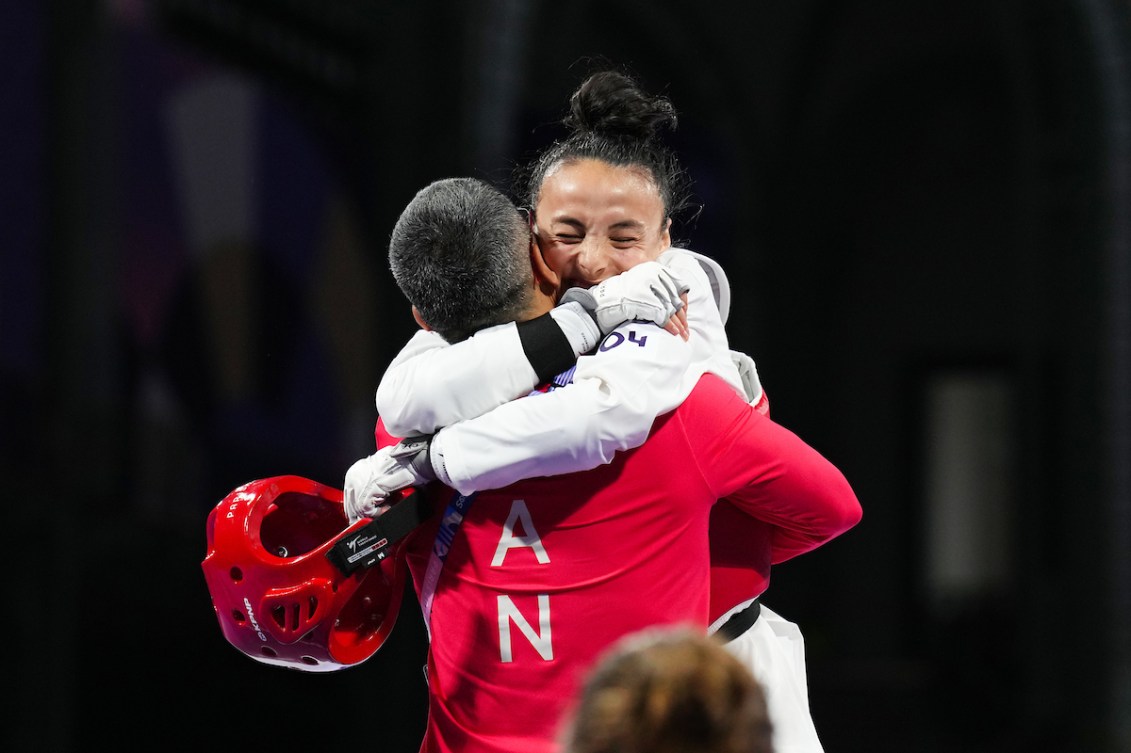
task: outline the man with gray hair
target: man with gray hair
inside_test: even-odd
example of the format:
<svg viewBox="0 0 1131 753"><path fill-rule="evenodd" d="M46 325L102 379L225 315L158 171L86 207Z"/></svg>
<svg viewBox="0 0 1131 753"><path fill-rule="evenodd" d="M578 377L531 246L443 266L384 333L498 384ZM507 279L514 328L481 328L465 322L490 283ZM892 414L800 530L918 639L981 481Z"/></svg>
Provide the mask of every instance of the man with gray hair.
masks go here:
<svg viewBox="0 0 1131 753"><path fill-rule="evenodd" d="M434 183L421 191L396 222L389 245L389 262L396 282L413 306L414 316L420 325L433 330L449 342L459 342L483 327L517 321L534 305L529 232L525 219L505 196L485 183L471 179L453 178Z"/></svg>

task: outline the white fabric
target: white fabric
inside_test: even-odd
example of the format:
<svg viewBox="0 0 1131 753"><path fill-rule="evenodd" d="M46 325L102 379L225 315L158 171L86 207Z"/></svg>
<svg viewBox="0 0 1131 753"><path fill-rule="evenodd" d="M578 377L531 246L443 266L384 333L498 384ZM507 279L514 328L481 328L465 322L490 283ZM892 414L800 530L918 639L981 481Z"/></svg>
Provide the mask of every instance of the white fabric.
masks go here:
<svg viewBox="0 0 1131 753"><path fill-rule="evenodd" d="M658 260L672 270L690 285L687 313L689 327L691 331L692 364L685 376L685 397L704 373L713 373L724 379L741 394L745 394L741 377L735 364L731 358L728 339L718 307L712 283L699 260L700 255L678 248L670 248L661 255ZM729 288L724 277L721 281L729 301Z"/></svg>
<svg viewBox="0 0 1131 753"><path fill-rule="evenodd" d="M765 690L769 715L773 728L773 746L775 753L823 753L823 749L812 718L809 705L805 661L804 639L798 626L769 609L763 603L758 620L743 634L726 644L726 648L753 672Z"/></svg>
<svg viewBox="0 0 1131 753"><path fill-rule="evenodd" d="M729 281L721 265L715 260L693 251L685 249L675 249L679 252L689 255L699 263L710 282L711 288L722 323L725 325L729 317L731 297Z"/></svg>

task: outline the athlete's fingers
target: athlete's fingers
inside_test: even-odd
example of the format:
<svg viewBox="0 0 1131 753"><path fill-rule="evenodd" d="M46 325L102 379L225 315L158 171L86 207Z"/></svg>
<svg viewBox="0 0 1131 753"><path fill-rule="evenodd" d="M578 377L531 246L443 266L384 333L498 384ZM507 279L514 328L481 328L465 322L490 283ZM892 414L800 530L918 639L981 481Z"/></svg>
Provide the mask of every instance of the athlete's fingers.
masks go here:
<svg viewBox="0 0 1131 753"><path fill-rule="evenodd" d="M664 329L674 335L681 336L685 341L689 339L690 333L687 317L688 297L686 293L682 293L680 296L683 305L677 312L670 317L665 326Z"/></svg>
<svg viewBox="0 0 1131 753"><path fill-rule="evenodd" d="M686 317L678 313L668 319L665 324L664 329L671 334L679 336L686 341L689 337L690 332L686 321Z"/></svg>
<svg viewBox="0 0 1131 753"><path fill-rule="evenodd" d="M677 315L674 315L668 319L664 326L665 331L669 332L670 334L683 337L683 339L687 340L687 335L682 332L680 323Z"/></svg>

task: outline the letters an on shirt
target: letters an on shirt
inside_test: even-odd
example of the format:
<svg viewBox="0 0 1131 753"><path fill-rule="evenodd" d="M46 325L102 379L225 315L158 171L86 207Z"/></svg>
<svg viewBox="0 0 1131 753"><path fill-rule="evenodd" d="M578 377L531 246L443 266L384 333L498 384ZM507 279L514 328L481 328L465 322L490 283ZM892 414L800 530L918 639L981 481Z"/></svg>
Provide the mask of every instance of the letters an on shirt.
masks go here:
<svg viewBox="0 0 1131 753"><path fill-rule="evenodd" d="M501 593L497 598L500 660L506 664L513 661L511 624L514 624L543 660L549 661L553 659L551 631L549 594L537 594L537 631L532 627L531 622L517 607L511 597ZM513 549L530 548L538 564L549 564L550 558L534 526L528 509L524 500L516 499L512 504L491 563L492 567L503 567L508 552ZM521 534L516 534L516 529L521 529Z"/></svg>

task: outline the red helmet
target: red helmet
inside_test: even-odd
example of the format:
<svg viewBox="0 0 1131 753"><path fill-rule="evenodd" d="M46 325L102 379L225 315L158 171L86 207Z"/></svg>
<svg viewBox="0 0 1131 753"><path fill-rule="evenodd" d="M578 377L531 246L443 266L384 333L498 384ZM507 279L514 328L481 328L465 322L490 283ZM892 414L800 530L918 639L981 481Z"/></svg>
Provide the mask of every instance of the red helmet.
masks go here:
<svg viewBox="0 0 1131 753"><path fill-rule="evenodd" d="M207 551L202 566L223 635L239 651L260 662L311 672L335 671L359 664L372 656L388 637L398 614L405 583L404 549L399 547L347 575L327 555L344 537L351 536L373 522L364 519L350 526L343 506L343 492L297 476L277 476L247 483L230 492L210 513L207 522Z"/></svg>

